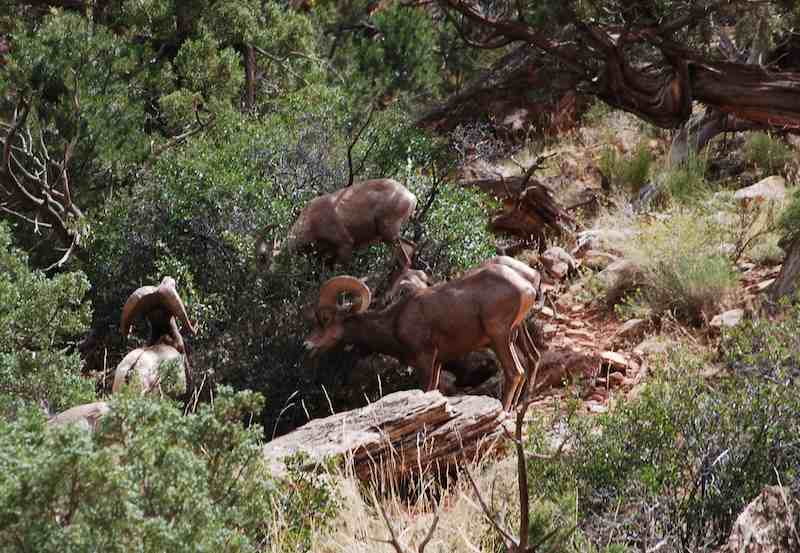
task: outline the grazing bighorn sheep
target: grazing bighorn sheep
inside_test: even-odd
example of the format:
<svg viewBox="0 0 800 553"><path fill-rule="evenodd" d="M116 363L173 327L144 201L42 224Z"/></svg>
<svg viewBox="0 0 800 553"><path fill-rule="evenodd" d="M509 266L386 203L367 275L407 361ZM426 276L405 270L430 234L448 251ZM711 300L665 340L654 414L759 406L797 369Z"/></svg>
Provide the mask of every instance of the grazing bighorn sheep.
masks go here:
<svg viewBox="0 0 800 553"><path fill-rule="evenodd" d="M409 265L411 261L402 246L404 240L400 238L401 228L415 210L417 200L415 195L394 179L375 179L356 183L351 186L317 197L309 202L290 229L285 250L291 253L312 244L334 257L337 262L348 264L354 250L377 241L394 244ZM256 251L260 264L270 266L274 247L263 236L258 242Z"/></svg>
<svg viewBox="0 0 800 553"><path fill-rule="evenodd" d="M538 290L520 273L501 262L495 262L471 271L458 279L414 291L381 311L367 312L371 298L370 289L360 280L347 276L334 277L322 286L316 315L318 327L306 341L306 346L315 352L329 349L340 343L356 345L371 351L391 355L419 370L422 387L427 390L436 390L442 363L479 349L490 347L494 350L504 370L503 406L507 411L516 403L522 390L525 373L514 345L517 328L534 305ZM352 306L341 308L336 300L341 292L348 292L358 299Z"/></svg>
<svg viewBox="0 0 800 553"><path fill-rule="evenodd" d="M124 305L121 320L121 332L127 338L134 320L139 316L145 316L150 323L151 333L146 347L136 349L128 353L119 364L116 370L111 392L117 392L133 376L133 382L145 393L160 390L160 381L159 368L163 363L172 361L178 365L178 376L177 388L185 390L187 381L186 372L188 366L185 356L185 345L177 325L176 316L194 334L195 330L190 321L182 300L177 292L175 280L166 276L158 287L144 286L133 292Z"/></svg>

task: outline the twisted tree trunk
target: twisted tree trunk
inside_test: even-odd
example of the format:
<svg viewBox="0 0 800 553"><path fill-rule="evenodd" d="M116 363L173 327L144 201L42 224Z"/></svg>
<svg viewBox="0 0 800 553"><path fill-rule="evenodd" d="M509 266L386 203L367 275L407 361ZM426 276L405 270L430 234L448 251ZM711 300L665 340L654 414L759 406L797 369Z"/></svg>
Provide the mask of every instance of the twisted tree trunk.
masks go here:
<svg viewBox="0 0 800 553"><path fill-rule="evenodd" d="M798 280L800 276L800 238L796 238L785 246L786 255L780 272L774 283L769 287L768 294L773 301L777 301L784 297L793 297L797 290Z"/></svg>

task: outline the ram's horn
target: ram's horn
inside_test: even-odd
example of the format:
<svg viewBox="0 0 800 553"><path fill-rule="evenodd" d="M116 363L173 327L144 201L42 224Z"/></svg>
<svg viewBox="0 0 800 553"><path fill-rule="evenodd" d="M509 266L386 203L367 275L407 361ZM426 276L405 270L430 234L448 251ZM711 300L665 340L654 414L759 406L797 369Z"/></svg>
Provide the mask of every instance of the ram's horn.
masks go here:
<svg viewBox="0 0 800 553"><path fill-rule="evenodd" d="M195 329L190 321L183 302L177 292L175 280L167 275L158 287L150 286L143 286L132 293L123 307L121 321L121 332L125 337L129 334L132 323L138 316L143 315L159 307L163 307L172 315L178 318L194 335Z"/></svg>
<svg viewBox="0 0 800 553"><path fill-rule="evenodd" d="M339 276L330 279L324 283L320 290L318 308L321 310L327 308L336 308L338 295L343 292L348 292L359 299L354 307L354 312L359 313L367 310L371 301L371 293L368 287L360 280L351 276Z"/></svg>

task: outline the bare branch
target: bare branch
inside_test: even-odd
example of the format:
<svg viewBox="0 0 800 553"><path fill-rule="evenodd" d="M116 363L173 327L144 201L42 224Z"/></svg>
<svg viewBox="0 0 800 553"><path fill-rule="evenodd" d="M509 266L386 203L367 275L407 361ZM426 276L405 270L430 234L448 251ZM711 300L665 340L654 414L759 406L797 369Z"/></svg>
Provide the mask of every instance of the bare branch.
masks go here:
<svg viewBox="0 0 800 553"><path fill-rule="evenodd" d="M428 544L432 538L439 521L440 517L440 509L441 508L437 507L432 524L427 534L424 539L420 543L418 549L418 553L423 553Z"/></svg>
<svg viewBox="0 0 800 553"><path fill-rule="evenodd" d="M519 547L519 541L506 529L502 527L496 517L492 515L489 508L481 494L469 469L465 465L464 470L466 474L485 516L496 530L506 542L507 546Z"/></svg>
<svg viewBox="0 0 800 553"><path fill-rule="evenodd" d="M44 269L45 272L48 272L56 268L60 268L67 262L74 251L78 243L78 239L77 234L74 238L72 243L63 256L57 261Z"/></svg>
<svg viewBox="0 0 800 553"><path fill-rule="evenodd" d="M354 179L354 175L352 163L352 151L364 131L370 123L375 110L376 103L372 102L368 115L364 123L357 132L349 146L348 145L347 155L349 174L348 182L346 187L352 186Z"/></svg>
<svg viewBox="0 0 800 553"><path fill-rule="evenodd" d="M397 553L407 553L398 540L394 529L390 521L383 505L378 499L373 491L373 502L376 503L381 513L390 535L390 539L388 540L374 539L377 541L391 545Z"/></svg>

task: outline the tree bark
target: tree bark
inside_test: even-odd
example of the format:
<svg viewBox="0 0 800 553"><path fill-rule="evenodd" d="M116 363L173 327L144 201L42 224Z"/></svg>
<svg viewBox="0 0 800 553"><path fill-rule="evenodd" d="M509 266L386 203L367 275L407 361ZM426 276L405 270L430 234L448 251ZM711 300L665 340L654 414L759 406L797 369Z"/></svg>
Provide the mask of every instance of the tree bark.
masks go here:
<svg viewBox="0 0 800 553"><path fill-rule="evenodd" d="M800 276L800 236L788 243L785 247L786 255L780 271L775 281L768 290L768 294L773 301L778 301L783 297L787 297L791 298L797 292L798 279Z"/></svg>
<svg viewBox="0 0 800 553"><path fill-rule="evenodd" d="M800 132L800 72L772 70L742 62L715 61L674 41L672 37L678 31L689 27L712 12L714 8L701 5L656 26L646 24L638 28L633 24L621 29L580 20L573 12L570 26L575 29L574 39L560 40L551 29L531 26L516 17L517 10L510 7L498 18L489 17L478 5L464 0L437 0L459 30L462 37L469 45L487 49L495 49L519 42L558 63L561 73L572 77L585 94L596 96L611 106L627 111L661 128L678 128L691 116L693 103L699 101L721 113L730 114L741 120L785 131ZM647 44L657 52L646 64L629 60L634 46ZM521 75L508 85L526 86Z"/></svg>
<svg viewBox="0 0 800 553"><path fill-rule="evenodd" d="M244 98L245 109L248 111L252 110L255 105L256 81L256 55L255 48L251 45L244 45L245 86L245 100Z"/></svg>
<svg viewBox="0 0 800 553"><path fill-rule="evenodd" d="M531 128L544 133L565 131L575 126L580 116L590 104L586 95L574 93L579 81L573 74L566 73L551 64L538 52L523 45L502 58L486 71L471 85L442 104L431 109L416 122L418 126L440 132L449 132L459 125L470 125L479 121L492 123L498 131L508 136L527 133Z"/></svg>
<svg viewBox="0 0 800 553"><path fill-rule="evenodd" d="M559 235L565 231L566 226L574 223L573 219L557 201L550 190L544 185L534 179L529 179L522 176L505 178L490 178L462 181L461 186L477 188L495 197L503 203L502 211L494 216L489 227L495 232L507 233L525 239L543 239L547 230Z"/></svg>

